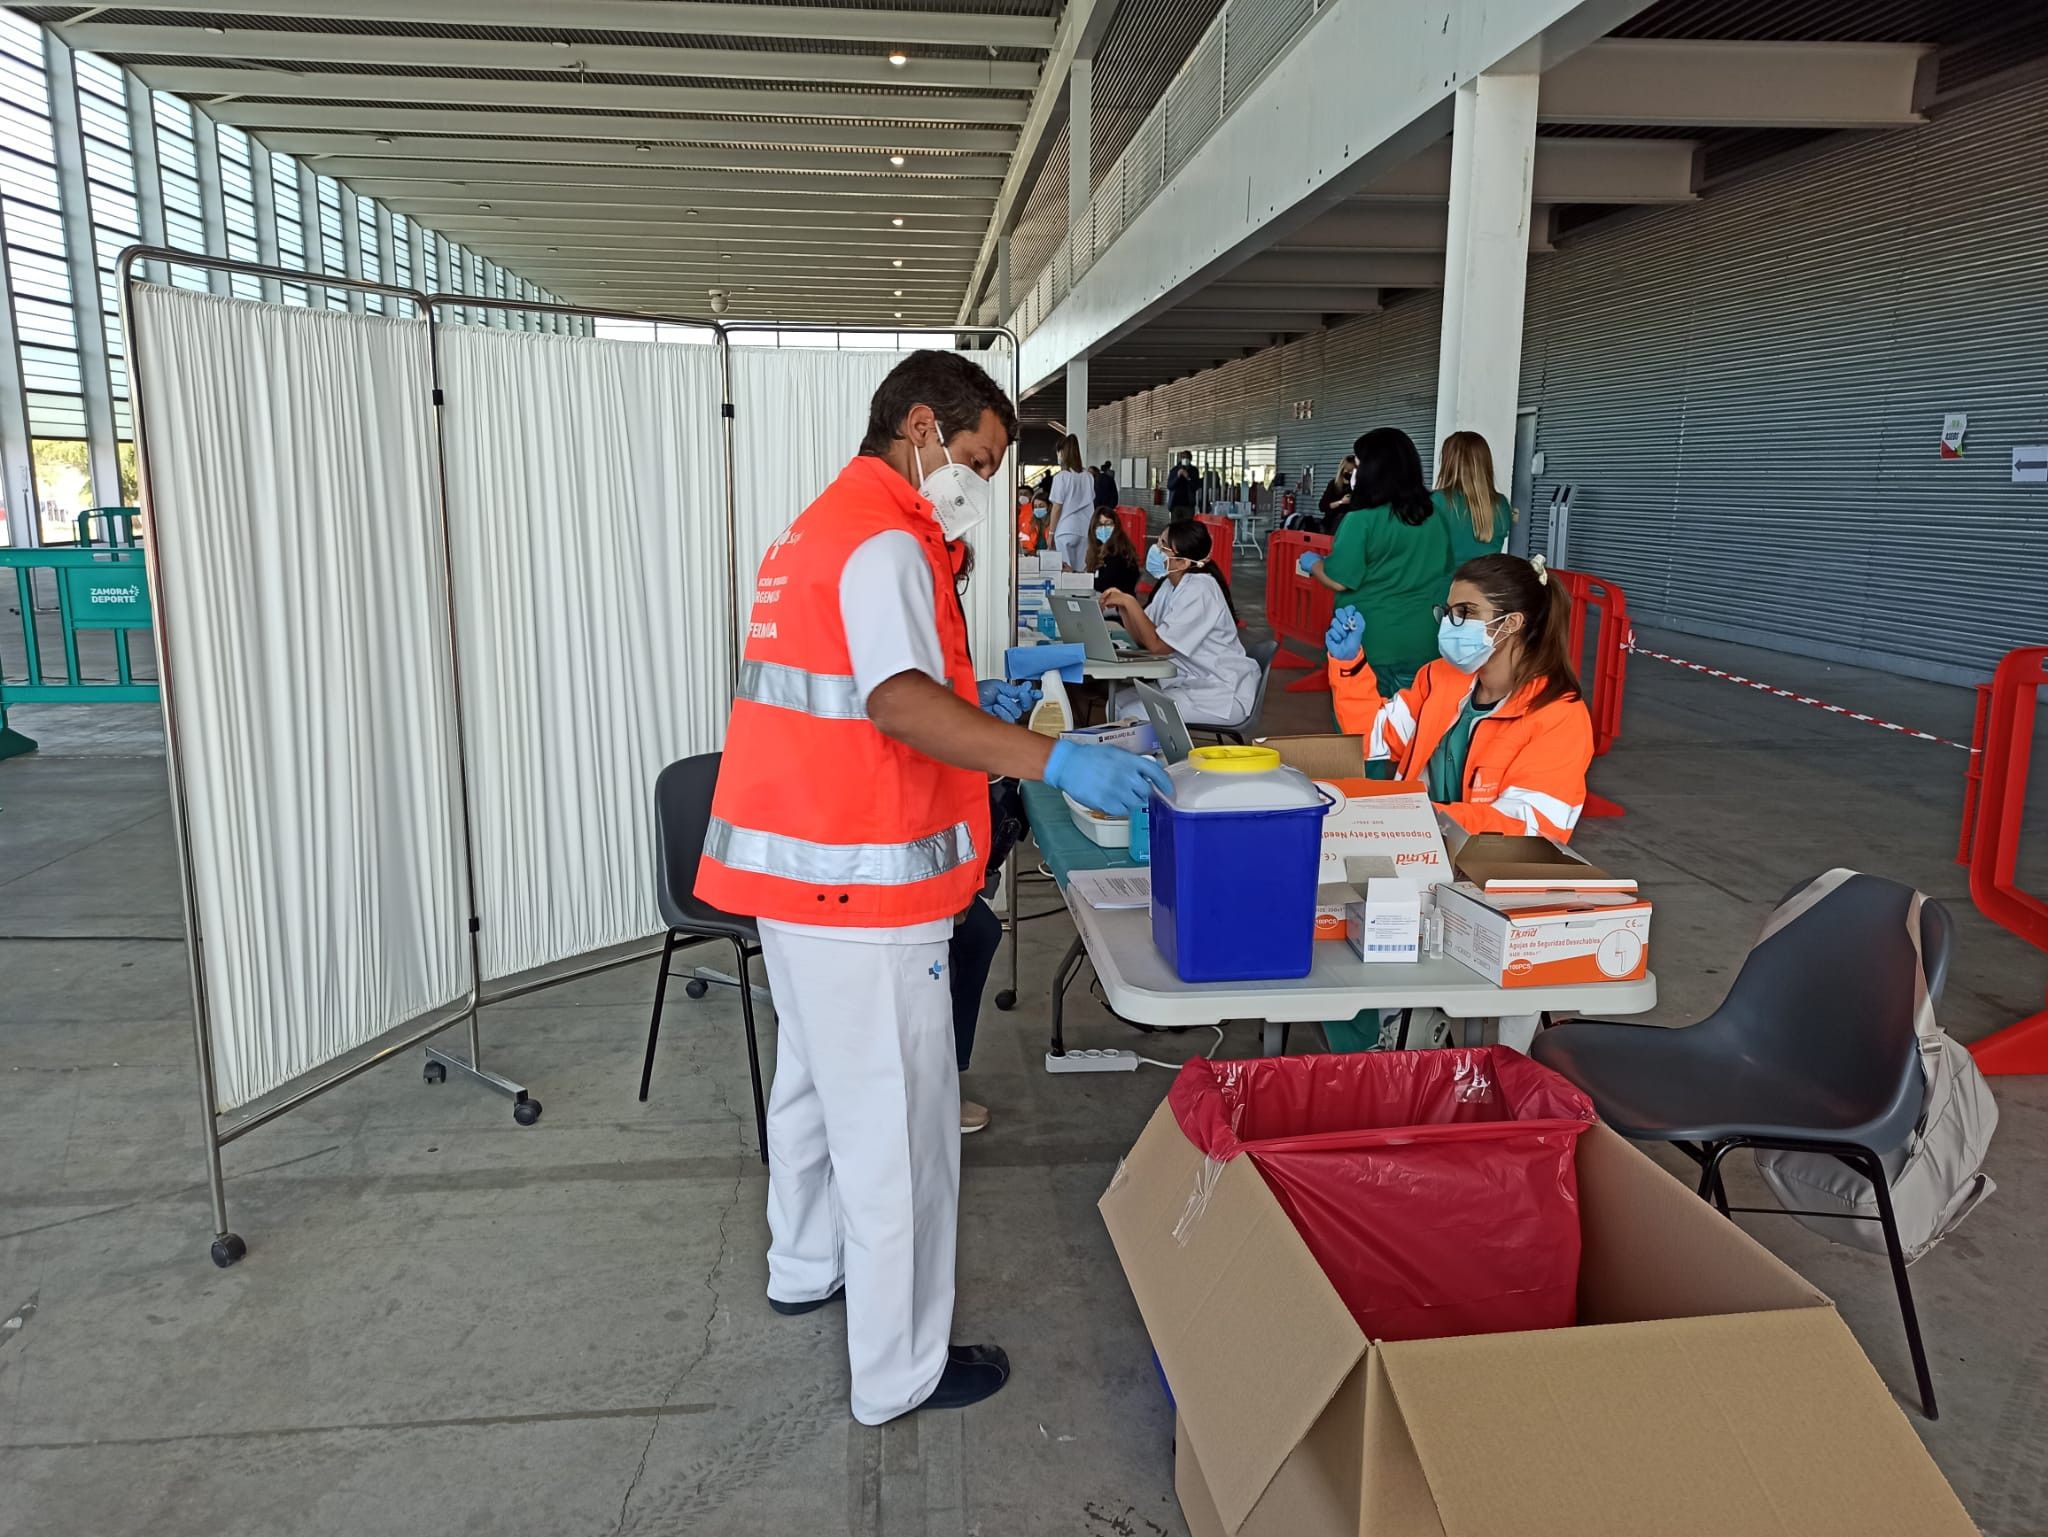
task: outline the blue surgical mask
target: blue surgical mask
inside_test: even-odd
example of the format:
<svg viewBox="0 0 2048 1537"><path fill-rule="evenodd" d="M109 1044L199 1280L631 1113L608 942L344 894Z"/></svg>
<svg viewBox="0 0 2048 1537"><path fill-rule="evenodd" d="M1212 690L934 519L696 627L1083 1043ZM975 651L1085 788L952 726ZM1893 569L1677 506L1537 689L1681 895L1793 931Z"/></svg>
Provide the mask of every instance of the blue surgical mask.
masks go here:
<svg viewBox="0 0 2048 1537"><path fill-rule="evenodd" d="M1168 575L1167 558L1162 548L1155 544L1148 548L1145 564L1146 572L1156 580L1165 580Z"/></svg>
<svg viewBox="0 0 2048 1537"><path fill-rule="evenodd" d="M1470 618L1462 624L1455 623L1447 614L1439 624L1439 649L1442 657L1467 675L1478 671L1494 653L1497 645L1489 633L1489 623Z"/></svg>
<svg viewBox="0 0 2048 1537"><path fill-rule="evenodd" d="M1094 531L1097 542L1107 544L1112 539L1114 532L1113 526L1099 526Z"/></svg>

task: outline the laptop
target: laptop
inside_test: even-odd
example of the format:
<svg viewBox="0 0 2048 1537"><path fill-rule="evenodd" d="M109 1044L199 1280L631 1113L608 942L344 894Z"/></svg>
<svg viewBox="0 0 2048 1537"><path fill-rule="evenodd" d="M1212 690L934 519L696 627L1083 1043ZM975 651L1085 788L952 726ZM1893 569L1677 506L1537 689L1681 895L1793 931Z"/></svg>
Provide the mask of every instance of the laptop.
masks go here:
<svg viewBox="0 0 2048 1537"><path fill-rule="evenodd" d="M1185 761L1192 751L1191 737L1175 702L1167 693L1146 682L1135 681L1129 686L1144 709L1168 764L1175 764Z"/></svg>
<svg viewBox="0 0 2048 1537"><path fill-rule="evenodd" d="M1086 659L1101 662L1125 661L1145 658L1150 654L1134 647L1119 647L1113 640L1098 598L1092 593L1055 592L1049 598L1060 639L1082 645Z"/></svg>

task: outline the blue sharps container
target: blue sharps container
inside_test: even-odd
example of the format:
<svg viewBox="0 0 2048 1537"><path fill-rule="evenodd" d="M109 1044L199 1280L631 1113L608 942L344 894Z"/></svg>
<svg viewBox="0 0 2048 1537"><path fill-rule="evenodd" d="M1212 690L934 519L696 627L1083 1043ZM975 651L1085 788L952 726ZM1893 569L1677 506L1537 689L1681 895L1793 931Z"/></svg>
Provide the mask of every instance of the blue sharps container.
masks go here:
<svg viewBox="0 0 2048 1537"><path fill-rule="evenodd" d="M1278 751L1265 747L1218 746L1200 748L1169 770L1176 788L1171 802L1155 792L1150 807L1153 940L1184 982L1281 979L1305 976L1311 970L1322 822L1329 803L1305 774L1282 765Z"/></svg>

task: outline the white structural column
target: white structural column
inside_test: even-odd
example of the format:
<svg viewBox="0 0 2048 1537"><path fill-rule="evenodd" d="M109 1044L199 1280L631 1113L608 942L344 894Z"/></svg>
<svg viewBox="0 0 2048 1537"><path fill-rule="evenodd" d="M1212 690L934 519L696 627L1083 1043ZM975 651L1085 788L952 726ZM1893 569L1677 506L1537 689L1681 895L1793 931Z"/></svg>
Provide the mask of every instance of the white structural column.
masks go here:
<svg viewBox="0 0 2048 1537"><path fill-rule="evenodd" d="M10 272L7 254L5 209L0 205L0 478L4 478L0 503L4 503L9 543L13 548L28 548L39 542L37 524L33 511L37 504L34 482L31 442L27 421L25 387L19 364L20 352L14 318Z"/></svg>
<svg viewBox="0 0 2048 1537"><path fill-rule="evenodd" d="M1539 76L1533 73L1484 73L1460 86L1455 97L1444 299L1440 349L1435 442L1425 447L1430 460L1446 435L1459 429L1481 432L1492 450L1497 479L1504 481L1512 468L1531 213Z"/></svg>
<svg viewBox="0 0 2048 1537"><path fill-rule="evenodd" d="M1092 190L1092 57L1075 57L1069 72L1069 251L1073 250L1073 236L1084 231L1092 244L1092 228L1089 222ZM1085 353L1070 360L1066 368L1067 393L1066 419L1069 432L1079 438L1083 463L1089 463L1088 420L1089 394L1088 359Z"/></svg>
<svg viewBox="0 0 2048 1537"><path fill-rule="evenodd" d="M96 506L119 506L122 501L105 332L102 322L91 203L87 178L72 50L45 32L53 152L56 165L64 254L71 299L92 490Z"/></svg>
<svg viewBox="0 0 2048 1537"><path fill-rule="evenodd" d="M130 149L133 160L139 230L142 244L162 248L168 244L157 149L156 133L150 91L132 72L123 71ZM168 269L161 261L142 263L141 276L160 285L168 283Z"/></svg>
<svg viewBox="0 0 2048 1537"><path fill-rule="evenodd" d="M263 143L251 139L250 163L258 258L263 265L281 266L271 155ZM282 285L279 279L264 278L260 287L264 301L273 304L282 302Z"/></svg>
<svg viewBox="0 0 2048 1537"><path fill-rule="evenodd" d="M222 258L227 256L225 209L219 158L216 123L205 113L195 107L190 110L205 251L209 257ZM218 268L209 268L207 272L210 291L219 296L230 296L232 292L230 274Z"/></svg>

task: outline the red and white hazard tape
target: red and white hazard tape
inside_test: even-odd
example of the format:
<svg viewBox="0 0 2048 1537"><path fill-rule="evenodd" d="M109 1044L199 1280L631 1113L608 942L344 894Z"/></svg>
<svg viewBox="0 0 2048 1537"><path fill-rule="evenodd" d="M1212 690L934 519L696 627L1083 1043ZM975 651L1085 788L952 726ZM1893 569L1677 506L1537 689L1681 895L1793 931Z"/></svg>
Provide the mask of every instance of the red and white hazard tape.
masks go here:
<svg viewBox="0 0 2048 1537"><path fill-rule="evenodd" d="M1645 656L1705 675L1730 682L1783 699L1814 707L1844 718L1871 725L1910 738L1948 746L1974 754L1979 750L1967 744L1942 737L1730 672L1663 653L1641 645L1631 633L1628 650L1633 654Z"/></svg>

